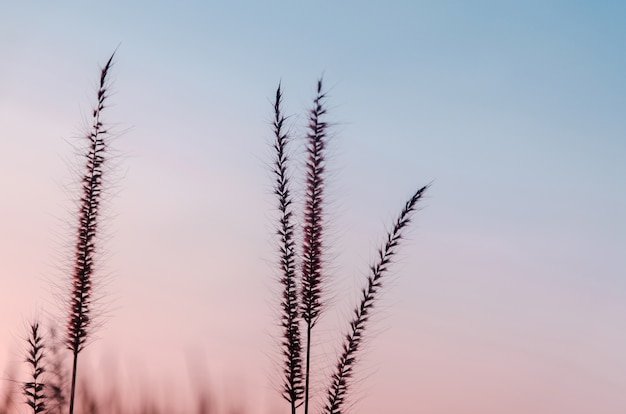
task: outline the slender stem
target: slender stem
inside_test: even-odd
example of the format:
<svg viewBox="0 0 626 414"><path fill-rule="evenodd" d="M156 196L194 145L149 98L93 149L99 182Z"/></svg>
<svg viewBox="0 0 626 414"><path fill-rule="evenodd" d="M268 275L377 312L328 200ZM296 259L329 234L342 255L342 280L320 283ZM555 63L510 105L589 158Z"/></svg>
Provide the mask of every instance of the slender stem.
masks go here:
<svg viewBox="0 0 626 414"><path fill-rule="evenodd" d="M305 383L305 396L304 413L306 414L308 413L309 391L309 382L310 374L309 376L310 366L310 353L311 343L310 339L312 326L309 323L307 326L307 333L306 356L306 360Z"/></svg>
<svg viewBox="0 0 626 414"><path fill-rule="evenodd" d="M71 390L70 397L69 414L73 414L74 406L75 389L77 373L77 371L78 351L74 351L73 354L73 367L72 371Z"/></svg>

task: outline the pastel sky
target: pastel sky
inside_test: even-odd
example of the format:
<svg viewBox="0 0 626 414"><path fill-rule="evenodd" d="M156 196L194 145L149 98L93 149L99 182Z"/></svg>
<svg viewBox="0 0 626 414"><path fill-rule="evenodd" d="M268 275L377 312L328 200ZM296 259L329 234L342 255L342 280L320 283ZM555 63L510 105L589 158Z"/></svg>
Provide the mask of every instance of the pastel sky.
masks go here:
<svg viewBox="0 0 626 414"><path fill-rule="evenodd" d="M277 393L275 250L271 163L271 100L280 81L296 133L322 73L329 90L329 118L333 123L328 207L331 287L316 349L316 390L324 391L357 292L386 230L408 196L419 186L433 182L408 235L376 313L357 376L353 409L361 414L398 413L459 414L623 414L626 407L626 3L619 1L396 1L371 3L359 1L81 2L59 1L11 2L0 13L0 366L3 379L22 358L20 340L31 317L54 318L60 311L54 288L65 283L74 222L74 151L92 103L99 67L119 44L113 69L112 105L104 116L120 134L114 142L113 184L105 216L103 325L85 352L83 366L116 379L135 394L151 387L165 400L182 400L195 390L197 375L224 401L254 413L287 412Z"/></svg>

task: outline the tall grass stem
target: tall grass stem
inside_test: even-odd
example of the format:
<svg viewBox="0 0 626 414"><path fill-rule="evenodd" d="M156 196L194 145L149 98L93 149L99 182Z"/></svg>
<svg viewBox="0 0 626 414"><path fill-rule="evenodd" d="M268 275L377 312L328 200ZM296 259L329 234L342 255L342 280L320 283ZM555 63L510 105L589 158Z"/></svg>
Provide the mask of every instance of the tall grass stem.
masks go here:
<svg viewBox="0 0 626 414"><path fill-rule="evenodd" d="M81 182L81 193L74 264L72 275L72 286L66 344L73 355L69 413L73 414L79 353L82 351L89 336L92 323L91 315L92 311L92 288L96 247L96 238L98 227L101 198L103 186L103 168L106 158L109 134L104 127L101 117L109 94L108 86L108 77L115 53L113 53L101 70L97 95L97 103L92 113L92 128L86 136L89 144L85 156L85 167Z"/></svg>

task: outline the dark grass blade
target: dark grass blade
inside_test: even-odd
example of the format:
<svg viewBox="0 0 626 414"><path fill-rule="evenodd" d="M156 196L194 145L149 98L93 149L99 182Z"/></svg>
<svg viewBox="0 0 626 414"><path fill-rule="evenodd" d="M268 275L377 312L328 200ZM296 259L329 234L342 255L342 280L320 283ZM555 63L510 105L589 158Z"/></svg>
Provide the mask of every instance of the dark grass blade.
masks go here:
<svg viewBox="0 0 626 414"><path fill-rule="evenodd" d="M298 401L302 399L304 390L302 383L302 351L301 338L298 314L298 295L296 283L296 268L292 200L287 169L288 159L286 147L290 138L285 129L285 118L281 110L282 94L280 84L276 92L274 107L274 119L273 124L275 139L274 147L275 153L274 167L273 171L276 178L274 192L278 199L280 215L279 224L277 233L280 238L280 259L281 277L280 281L283 287L281 306L281 325L283 329L283 339L281 343L282 353L284 359L282 395L291 405L292 414L295 414Z"/></svg>
<svg viewBox="0 0 626 414"><path fill-rule="evenodd" d="M396 253L398 244L402 238L403 229L410 223L411 214L415 209L418 202L428 187L428 185L420 189L408 200L394 225L392 230L388 233L386 241L379 251L378 261L370 267L370 274L367 280L367 285L362 291L361 303L356 307L350 326L349 332L346 336L342 352L331 380L331 385L327 393L327 402L322 413L329 414L341 414L343 406L353 373L353 369L366 326L382 285L382 278L388 271L388 267Z"/></svg>

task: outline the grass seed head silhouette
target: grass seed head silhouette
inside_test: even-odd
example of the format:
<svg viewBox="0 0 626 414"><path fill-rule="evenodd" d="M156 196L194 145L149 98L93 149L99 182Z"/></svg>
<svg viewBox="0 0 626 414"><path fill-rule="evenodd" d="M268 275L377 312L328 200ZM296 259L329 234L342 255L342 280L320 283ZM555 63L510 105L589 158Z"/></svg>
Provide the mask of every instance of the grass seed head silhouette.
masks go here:
<svg viewBox="0 0 626 414"><path fill-rule="evenodd" d="M280 263L282 291L281 310L281 325L283 329L283 339L281 343L281 353L284 358L282 396L290 403L293 414L300 405L304 405L304 414L308 414L310 394L310 381L312 329L315 325L323 308L322 296L325 276L323 269L324 250L323 239L324 220L323 211L327 144L326 99L322 79L317 82L317 93L307 119L304 208L302 219L302 241L301 274L299 290L294 276L295 268L293 210L287 170L288 158L285 151L290 136L283 131L285 118L281 110L282 92L279 84L274 105L274 145L275 157L273 167L275 182L274 193L278 198L280 217L277 232L280 238ZM390 264L396 254L399 243L417 205L429 186L424 186L415 192L405 205L378 253L378 261L372 265L360 302L354 311L335 370L331 378L322 409L322 414L342 414L365 330ZM306 324L304 382L302 389L302 338L300 332L299 320Z"/></svg>
<svg viewBox="0 0 626 414"><path fill-rule="evenodd" d="M349 331L344 340L342 352L331 380L331 385L327 392L327 402L324 408L325 414L341 414L346 395L349 388L354 366L357 360L357 355L369 317L379 293L382 283L383 276L388 272L388 267L396 253L398 244L402 238L403 229L410 223L412 213L415 209L417 203L429 186L424 186L417 191L406 203L392 229L388 234L385 242L378 252L378 261L370 267L370 273L367 279L367 286L362 289L362 297L359 305L355 308Z"/></svg>
<svg viewBox="0 0 626 414"><path fill-rule="evenodd" d="M96 248L96 238L98 227L102 191L103 187L103 166L106 160L108 131L104 128L101 117L108 97L108 77L115 53L113 53L101 70L97 95L97 102L92 114L92 122L91 129L86 136L89 144L85 156L85 164L81 182L81 192L78 225L72 281L69 318L67 329L66 345L73 354L73 363L69 413L73 414L78 354L82 351L89 336L92 323L92 289Z"/></svg>
<svg viewBox="0 0 626 414"><path fill-rule="evenodd" d="M302 350L298 306L298 295L296 279L296 270L294 230L291 192L287 167L288 162L287 145L290 138L285 129L285 117L282 112L281 106L282 98L281 86L278 85L274 106L274 119L273 124L275 140L274 144L275 156L274 165L275 185L274 192L278 199L280 218L277 232L280 238L280 281L283 287L281 305L281 325L283 329L283 338L281 345L284 358L282 396L290 403L292 414L295 414L298 402L303 398L304 388L302 381Z"/></svg>
<svg viewBox="0 0 626 414"><path fill-rule="evenodd" d="M322 119L326 113L325 102L326 95L323 91L323 83L321 78L317 84L317 93L313 107L309 112L306 150L308 158L306 164L306 182L304 222L303 234L302 293L302 317L307 324L308 328L313 327L317 321L321 308L322 275L323 221L323 200L325 180L325 166L327 130L327 123Z"/></svg>
<svg viewBox="0 0 626 414"><path fill-rule="evenodd" d="M325 166L327 131L328 123L324 120L326 113L326 94L323 89L323 82L321 78L317 81L317 93L311 110L309 110L306 143L306 185L304 207L301 291L301 316L306 325L306 364L305 368L304 413L308 414L310 382L311 346L312 330L317 321L322 308L321 296L324 275L322 271L323 259L323 206L325 179Z"/></svg>
<svg viewBox="0 0 626 414"><path fill-rule="evenodd" d="M46 396L44 393L45 385L42 378L45 370L44 365L44 342L40 330L40 326L38 322L34 322L30 324L30 332L27 340L28 344L27 356L26 361L30 368L31 376L31 380L23 384L23 392L26 398L26 402L34 414L40 413L46 411Z"/></svg>

